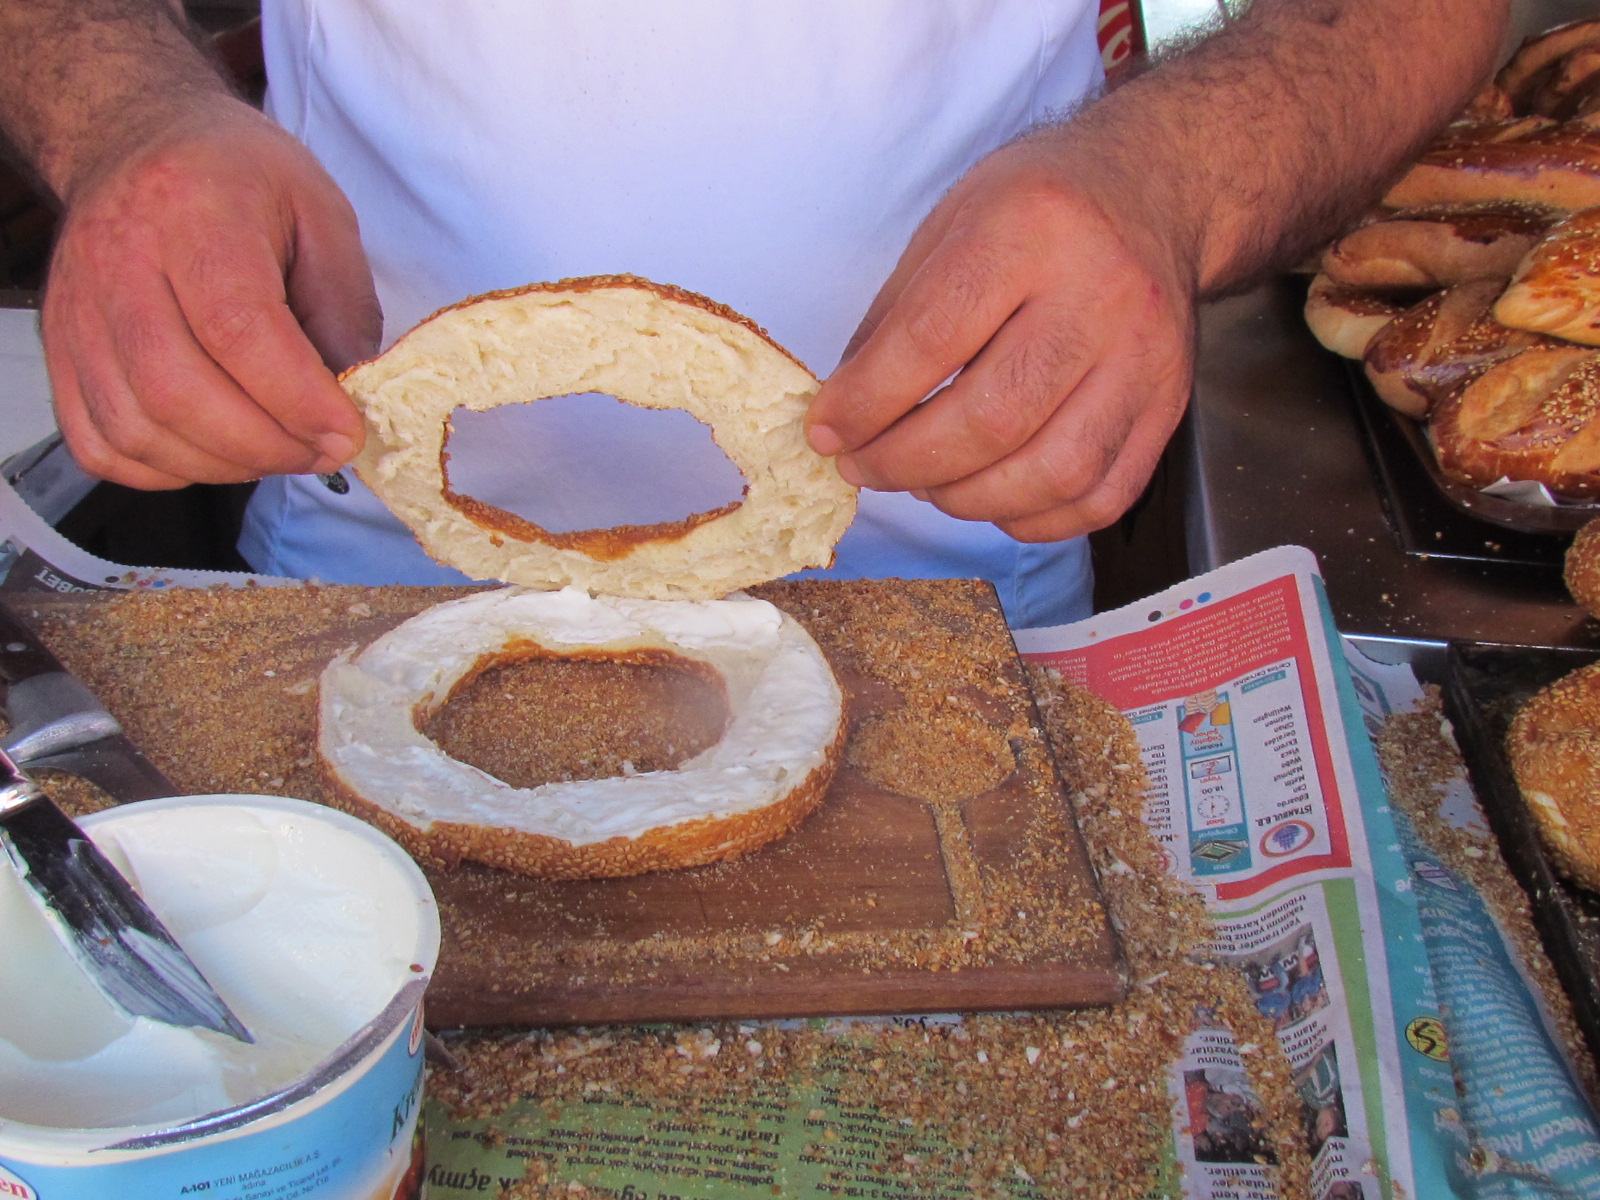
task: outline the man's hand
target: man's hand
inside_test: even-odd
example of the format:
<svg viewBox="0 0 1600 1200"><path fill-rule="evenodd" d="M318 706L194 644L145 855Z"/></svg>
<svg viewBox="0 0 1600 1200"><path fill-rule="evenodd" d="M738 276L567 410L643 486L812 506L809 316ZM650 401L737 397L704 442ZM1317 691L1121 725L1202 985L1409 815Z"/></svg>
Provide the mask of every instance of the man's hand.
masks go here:
<svg viewBox="0 0 1600 1200"><path fill-rule="evenodd" d="M1187 402L1192 366L1195 303L1291 264L1354 217L1487 78L1507 25L1507 0L1253 0L1216 35L1125 83L1069 120L1013 143L978 164L931 213L875 301L843 362L821 388L808 417L813 448L836 459L844 477L874 489L911 491L958 518L991 521L1021 541L1055 540L1107 525L1137 499Z"/></svg>
<svg viewBox="0 0 1600 1200"><path fill-rule="evenodd" d="M69 196L44 299L42 328L59 424L78 463L94 476L144 489L256 479L265 474L335 470L356 452L363 437L361 420L331 372L373 352L379 339L381 318L353 212L341 193L303 146L244 103L219 95L172 115L130 150L77 181Z"/></svg>
<svg viewBox="0 0 1600 1200"><path fill-rule="evenodd" d="M873 489L912 492L959 519L990 521L1020 541L1055 541L1108 525L1137 499L1186 406L1193 355L1193 266L1146 230L1114 219L1111 205L1073 185L1047 132L1009 146L978 165L930 214L876 299L840 366L823 385L808 417L813 447L834 455L847 480Z"/></svg>
<svg viewBox="0 0 1600 1200"><path fill-rule="evenodd" d="M0 0L0 127L64 209L43 303L42 328L59 424L78 461L93 475L143 489L253 479L272 472L332 471L356 452L363 437L362 421L331 373L376 349L382 320L353 212L341 192L304 147L233 93L183 25L182 6L167 0Z"/></svg>

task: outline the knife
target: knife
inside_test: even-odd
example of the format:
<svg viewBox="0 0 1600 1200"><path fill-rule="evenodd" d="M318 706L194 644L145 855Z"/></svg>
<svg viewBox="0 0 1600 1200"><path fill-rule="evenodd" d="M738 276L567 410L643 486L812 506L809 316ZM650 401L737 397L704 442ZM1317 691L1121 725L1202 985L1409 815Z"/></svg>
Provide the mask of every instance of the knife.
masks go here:
<svg viewBox="0 0 1600 1200"><path fill-rule="evenodd" d="M31 629L0 603L0 681L6 688L0 707L12 727L9 735L0 741L0 753L31 769L56 769L94 783L119 803L181 794L125 735L118 720L103 707L91 691L67 671ZM459 1072L460 1064L434 1033L423 1031L429 1059L437 1065Z"/></svg>
<svg viewBox="0 0 1600 1200"><path fill-rule="evenodd" d="M80 681L71 675L27 625L0 604L0 682L5 688L0 707L12 727L0 746L13 760L31 770L58 769L89 780L120 802L181 794L126 736L119 722Z"/></svg>
<svg viewBox="0 0 1600 1200"><path fill-rule="evenodd" d="M37 897L56 932L102 993L125 1012L179 1026L199 1026L251 1043L254 1039L147 905L95 845L4 752L0 750L0 844Z"/></svg>

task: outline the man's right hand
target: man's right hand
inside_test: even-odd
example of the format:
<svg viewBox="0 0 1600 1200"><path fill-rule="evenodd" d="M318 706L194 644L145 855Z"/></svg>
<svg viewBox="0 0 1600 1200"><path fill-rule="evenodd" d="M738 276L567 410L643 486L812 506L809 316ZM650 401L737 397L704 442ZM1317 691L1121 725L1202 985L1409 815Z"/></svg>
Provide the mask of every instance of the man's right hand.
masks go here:
<svg viewBox="0 0 1600 1200"><path fill-rule="evenodd" d="M375 352L381 333L381 315L352 209L337 186L299 142L245 103L213 94L176 111L122 155L103 156L70 190L45 292L41 325L60 429L79 464L93 476L145 490L251 480L271 473L330 472L349 460L364 439L361 418L335 380L334 372Z"/></svg>

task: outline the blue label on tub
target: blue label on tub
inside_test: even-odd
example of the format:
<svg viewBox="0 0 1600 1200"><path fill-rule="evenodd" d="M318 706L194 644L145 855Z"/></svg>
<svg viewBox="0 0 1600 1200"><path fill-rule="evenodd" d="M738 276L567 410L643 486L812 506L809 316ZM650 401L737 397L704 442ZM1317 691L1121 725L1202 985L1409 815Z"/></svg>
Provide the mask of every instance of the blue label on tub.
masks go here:
<svg viewBox="0 0 1600 1200"><path fill-rule="evenodd" d="M75 1165L43 1165L0 1152L0 1198L7 1200L104 1200L108 1197L137 1197L141 1200L290 1200L309 1196L321 1200L379 1200L420 1195L399 1176L411 1162L423 1081L419 1039L407 1036L414 1023L408 1019L384 1051L344 1092L302 1113L292 1110L266 1126L142 1154L111 1151L85 1153Z"/></svg>

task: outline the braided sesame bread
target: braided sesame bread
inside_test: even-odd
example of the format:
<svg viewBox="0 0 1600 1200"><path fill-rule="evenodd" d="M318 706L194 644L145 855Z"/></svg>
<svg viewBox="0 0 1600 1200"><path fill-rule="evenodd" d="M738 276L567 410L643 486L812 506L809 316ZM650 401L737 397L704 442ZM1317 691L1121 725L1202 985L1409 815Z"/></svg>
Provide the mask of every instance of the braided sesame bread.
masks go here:
<svg viewBox="0 0 1600 1200"><path fill-rule="evenodd" d="M1319 273L1311 281L1303 314L1310 329L1323 346L1342 356L1355 359L1362 358L1373 338L1403 311L1406 306L1383 294L1336 282L1327 275Z"/></svg>
<svg viewBox="0 0 1600 1200"><path fill-rule="evenodd" d="M1335 241L1322 256L1321 269L1334 282L1352 287L1377 289L1440 288L1474 280L1507 278L1545 234L1559 213L1543 205L1503 201L1394 211L1362 225Z"/></svg>
<svg viewBox="0 0 1600 1200"><path fill-rule="evenodd" d="M1600 79L1600 19L1568 24L1524 43L1495 79L1391 187L1379 208L1326 248L1307 298L1306 319L1322 344L1361 363L1379 398L1406 416L1424 422L1444 475L1479 488L1507 479L1540 483L1558 499L1592 500L1600 494L1600 368L1588 347L1600 347Z"/></svg>
<svg viewBox="0 0 1600 1200"><path fill-rule="evenodd" d="M1364 372L1381 399L1411 417L1424 418L1441 398L1452 393L1485 369L1545 340L1534 334L1511 329L1494 320L1490 310L1501 287L1496 281L1477 280L1433 293L1393 319L1373 335L1363 355Z"/></svg>
<svg viewBox="0 0 1600 1200"><path fill-rule="evenodd" d="M1516 111L1554 117L1562 116L1572 107L1574 97L1584 95L1600 64L1595 57L1600 44L1600 18L1586 18L1568 22L1526 38L1496 76L1495 87Z"/></svg>
<svg viewBox="0 0 1600 1200"><path fill-rule="evenodd" d="M1600 131L1578 122L1558 123L1543 117L1525 117L1506 122L1476 123L1455 128L1448 136L1426 151L1406 175L1394 184L1384 198L1385 206L1400 208L1507 201L1528 202L1570 211L1600 205Z"/></svg>
<svg viewBox="0 0 1600 1200"><path fill-rule="evenodd" d="M1495 315L1502 323L1588 345L1600 345L1600 207L1576 212L1550 229L1545 237L1533 246L1520 262L1508 286L1495 304Z"/></svg>
<svg viewBox="0 0 1600 1200"><path fill-rule="evenodd" d="M1600 497L1600 352L1574 346L1533 347L1493 366L1445 398L1430 411L1428 427L1440 467L1448 477L1481 488L1504 478L1541 482L1554 494L1575 498Z"/></svg>

